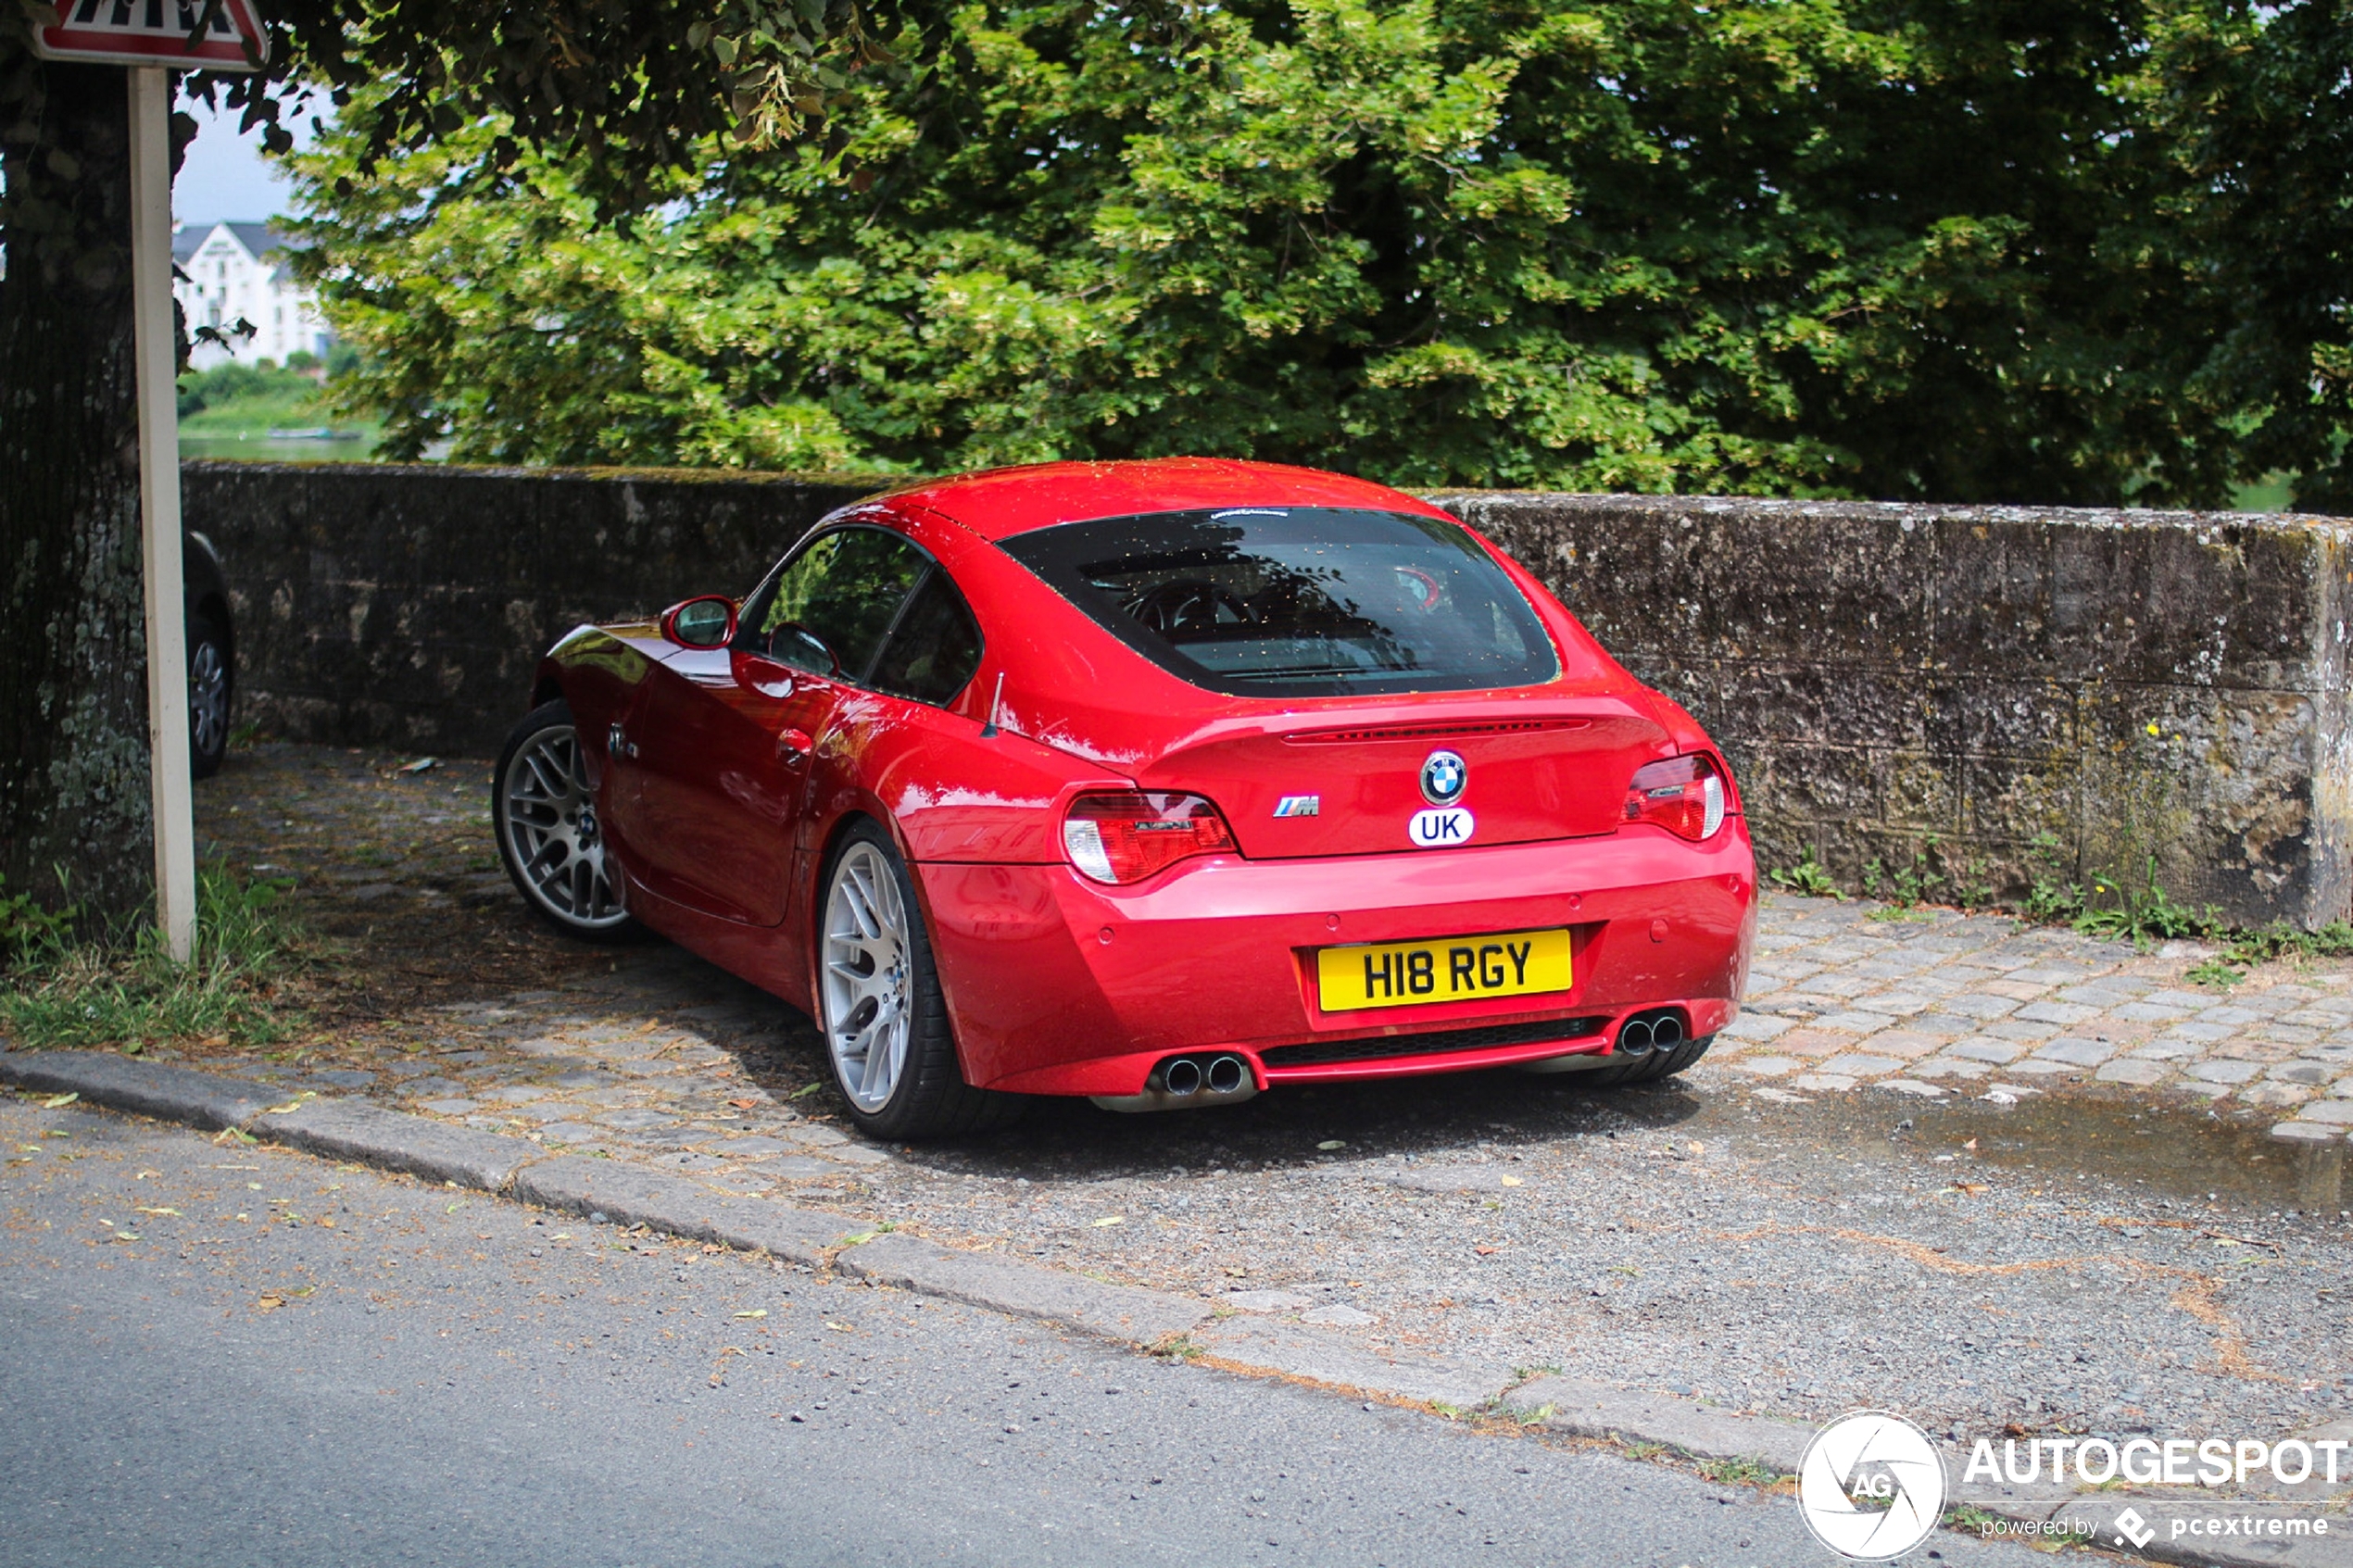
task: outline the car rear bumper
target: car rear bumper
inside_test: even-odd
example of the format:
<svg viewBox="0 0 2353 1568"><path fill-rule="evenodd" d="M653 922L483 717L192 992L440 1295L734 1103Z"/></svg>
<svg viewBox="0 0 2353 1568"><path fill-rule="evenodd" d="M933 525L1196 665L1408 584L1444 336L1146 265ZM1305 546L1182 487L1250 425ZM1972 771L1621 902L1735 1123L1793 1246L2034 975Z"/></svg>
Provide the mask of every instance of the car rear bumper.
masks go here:
<svg viewBox="0 0 2353 1568"><path fill-rule="evenodd" d="M1289 860L1194 859L1138 888L1102 888L1062 865L920 864L916 871L968 1080L995 1090L1118 1097L1139 1093L1153 1065L1173 1053L1224 1049L1245 1058L1260 1088L1281 1083L1456 1071L1612 1047L1618 1024L1632 1012L1665 1006L1684 1009L1692 1035L1713 1034L1736 1013L1755 931L1755 871L1743 823L1737 817L1704 846L1644 826L1591 838L1408 854ZM1319 1007L1315 954L1323 947L1553 928L1570 929L1574 984L1567 992L1336 1012Z"/></svg>

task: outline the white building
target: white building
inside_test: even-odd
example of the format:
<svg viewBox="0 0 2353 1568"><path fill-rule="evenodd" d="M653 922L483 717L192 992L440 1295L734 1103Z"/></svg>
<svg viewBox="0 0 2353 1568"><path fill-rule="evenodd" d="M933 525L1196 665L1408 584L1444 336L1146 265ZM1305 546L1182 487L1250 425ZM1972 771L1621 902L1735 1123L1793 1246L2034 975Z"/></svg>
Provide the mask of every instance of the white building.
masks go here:
<svg viewBox="0 0 2353 1568"><path fill-rule="evenodd" d="M293 352L307 352L323 358L334 337L320 311L315 293L296 280L284 262L285 238L268 223L221 221L206 228L174 225L175 293L192 338L198 328L209 326L226 332L242 319L256 330L251 339L238 340L233 353L211 342L192 345L191 367L205 370L233 359L249 365L265 358L283 366Z"/></svg>

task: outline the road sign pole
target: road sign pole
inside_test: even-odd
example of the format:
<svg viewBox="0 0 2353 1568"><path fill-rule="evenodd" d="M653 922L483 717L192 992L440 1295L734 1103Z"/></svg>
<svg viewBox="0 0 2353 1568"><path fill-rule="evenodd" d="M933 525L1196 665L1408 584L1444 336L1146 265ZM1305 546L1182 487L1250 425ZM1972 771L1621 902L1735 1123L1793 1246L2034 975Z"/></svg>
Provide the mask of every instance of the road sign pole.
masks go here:
<svg viewBox="0 0 2353 1568"><path fill-rule="evenodd" d="M152 806L157 926L172 961L184 963L193 957L196 922L181 500L176 406L176 347L171 285L170 174L169 132L170 88L169 69L143 65L130 69L132 262Z"/></svg>

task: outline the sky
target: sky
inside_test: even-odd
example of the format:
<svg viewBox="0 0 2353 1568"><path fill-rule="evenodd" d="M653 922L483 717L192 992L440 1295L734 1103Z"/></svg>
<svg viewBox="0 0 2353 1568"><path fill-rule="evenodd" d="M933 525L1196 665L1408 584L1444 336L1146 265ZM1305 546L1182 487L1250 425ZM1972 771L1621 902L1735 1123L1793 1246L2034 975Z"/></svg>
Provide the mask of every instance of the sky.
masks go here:
<svg viewBox="0 0 2353 1568"><path fill-rule="evenodd" d="M262 159L259 132L240 138L235 113L208 111L203 105L183 103L181 107L195 117L199 128L172 186L174 218L185 224L207 224L225 220L262 220L283 214L289 209L289 182ZM309 127L307 119L294 123L298 138Z"/></svg>

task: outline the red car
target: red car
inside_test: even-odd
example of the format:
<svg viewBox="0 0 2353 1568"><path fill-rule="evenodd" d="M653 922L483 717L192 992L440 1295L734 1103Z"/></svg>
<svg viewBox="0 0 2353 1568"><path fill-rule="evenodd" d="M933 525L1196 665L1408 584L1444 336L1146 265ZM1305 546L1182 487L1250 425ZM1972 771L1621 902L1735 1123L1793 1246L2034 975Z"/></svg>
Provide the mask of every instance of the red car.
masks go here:
<svg viewBox="0 0 2353 1568"><path fill-rule="evenodd" d="M494 812L505 861L530 905L565 932L596 936L640 922L813 1015L855 1121L876 1136L937 1137L1003 1121L1030 1095L1086 1096L1125 1110L1226 1104L1288 1084L1512 1066L1655 1078L1688 1068L1738 1009L1755 929L1756 876L1733 779L1705 734L1680 708L1629 677L1538 581L1478 534L1427 502L1353 477L1234 460L1030 466L912 484L827 517L746 598L694 597L650 622L581 627L554 647L496 772Z"/></svg>

